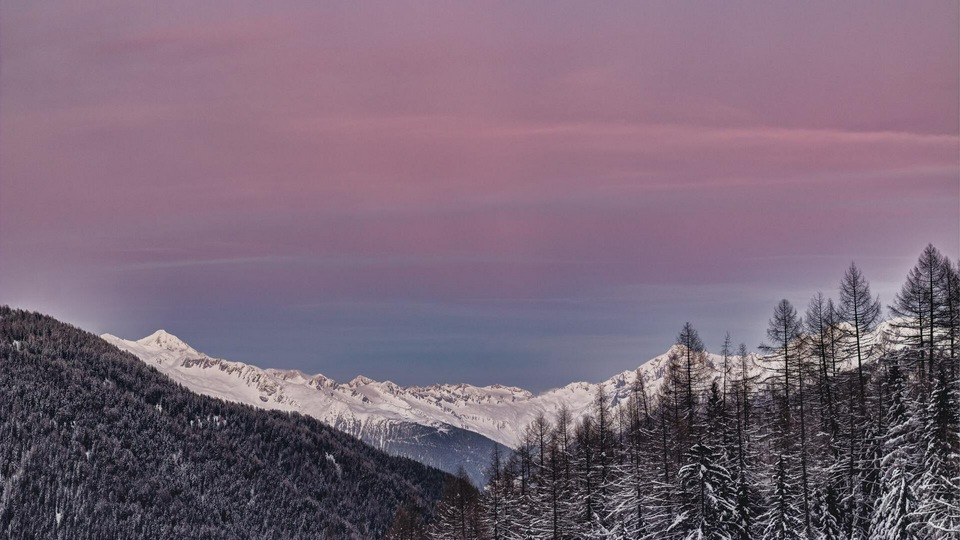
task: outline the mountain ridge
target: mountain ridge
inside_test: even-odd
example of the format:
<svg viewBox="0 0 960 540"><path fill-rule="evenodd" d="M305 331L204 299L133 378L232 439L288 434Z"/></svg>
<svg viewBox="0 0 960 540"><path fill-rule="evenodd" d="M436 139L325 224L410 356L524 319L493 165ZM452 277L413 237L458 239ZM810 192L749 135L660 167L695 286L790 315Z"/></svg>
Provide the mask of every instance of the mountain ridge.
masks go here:
<svg viewBox="0 0 960 540"><path fill-rule="evenodd" d="M644 375L650 392L663 375L663 365L671 351L648 360L635 370L626 370L598 383L577 381L536 394L523 388L499 383L483 386L461 383L401 386L388 380L379 381L360 374L344 384L322 374L307 374L301 371L259 367L255 365L212 357L199 351L165 331L161 341L156 338L160 331L138 340L126 340L110 334L103 334L101 338L129 352L194 390L232 401L246 402L259 407L301 411L334 425L346 418L364 419L375 412L390 418L438 427L447 425L472 431L509 447L514 447L519 442L523 427L540 413L551 414L565 403L575 416L590 405L597 389L601 385L610 393L614 403L626 397L626 390L634 381L638 370ZM721 361L721 357L708 352L708 361L713 364ZM248 391L254 387L259 393L255 396ZM164 346L169 343L181 343L178 347ZM231 383L243 381L242 387Z"/></svg>
<svg viewBox="0 0 960 540"><path fill-rule="evenodd" d="M482 482L490 453L495 443L506 449L517 448L527 427L540 415L550 417L565 406L575 422L592 408L598 388L602 388L614 407L627 401L638 376L643 377L645 390L649 396L655 395L665 375L670 354L680 352L676 345L632 370L626 370L598 383L577 381L536 394L522 388L500 384L477 386L466 383L403 386L359 375L344 384L321 374L310 375L298 370L269 368L207 356L164 330L132 342L106 333L100 337L121 349L131 353L195 392L261 408L299 412L308 415L390 453L406 456L454 473L462 465L475 482ZM766 360L752 352L748 357L748 375L758 377L772 377L777 371L776 361ZM705 351L706 367L712 379L720 378L724 357ZM878 346L892 326L889 320L878 327L871 339Z"/></svg>
<svg viewBox="0 0 960 540"><path fill-rule="evenodd" d="M0 536L6 538L285 538L294 539L337 538L363 540L383 537L399 508L411 505L429 513L450 476L420 463L388 455L307 415L269 411L201 396L93 334L41 314L0 306L0 451Z"/></svg>

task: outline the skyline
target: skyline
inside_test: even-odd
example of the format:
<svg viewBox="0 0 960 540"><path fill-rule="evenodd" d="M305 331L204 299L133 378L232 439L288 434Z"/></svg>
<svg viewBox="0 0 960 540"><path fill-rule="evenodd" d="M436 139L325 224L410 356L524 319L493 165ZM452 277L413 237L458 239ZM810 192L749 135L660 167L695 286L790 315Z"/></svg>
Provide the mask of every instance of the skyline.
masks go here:
<svg viewBox="0 0 960 540"><path fill-rule="evenodd" d="M856 260L886 308L924 247L931 242L955 261L960 254L960 10L956 2L673 5L542 3L472 6L422 3L345 4L165 3L161 7L98 2L3 5L0 23L0 303L47 312L90 330L136 340L162 327L206 354L265 367L294 368L347 381L360 374L401 384L502 383L539 391L576 380L601 381L667 350L685 320L694 323L710 350L718 350L725 331L755 350L777 301L787 297L800 311L818 290L832 297L847 265Z"/></svg>

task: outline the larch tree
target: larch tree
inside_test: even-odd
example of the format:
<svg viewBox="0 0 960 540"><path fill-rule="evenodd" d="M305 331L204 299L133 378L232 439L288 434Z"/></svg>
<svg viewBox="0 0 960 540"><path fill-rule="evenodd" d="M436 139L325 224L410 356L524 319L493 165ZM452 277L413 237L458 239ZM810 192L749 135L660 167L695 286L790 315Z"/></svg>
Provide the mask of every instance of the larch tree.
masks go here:
<svg viewBox="0 0 960 540"><path fill-rule="evenodd" d="M862 413L865 408L865 398L866 384L863 366L864 361L868 359L871 332L876 328L881 316L881 305L879 299L871 295L869 283L865 278L855 263L851 263L840 284L839 299L839 313L841 321L847 325L849 334L849 355L856 358L859 390L859 404Z"/></svg>
<svg viewBox="0 0 960 540"><path fill-rule="evenodd" d="M916 264L909 272L906 281L890 306L890 310L895 319L892 324L899 332L901 342L909 351L922 380L929 383L929 377L935 372L933 363L935 358L939 336L936 328L942 325L945 314L948 279L949 261L930 243L923 251Z"/></svg>
<svg viewBox="0 0 960 540"><path fill-rule="evenodd" d="M724 340L722 344L720 352L722 360L722 394L724 402L726 403L729 389L729 381L733 367L733 359L734 351L731 337L729 332L726 332Z"/></svg>
<svg viewBox="0 0 960 540"><path fill-rule="evenodd" d="M766 359L771 370L781 377L783 397L780 407L780 421L782 425L783 435L788 438L792 431L792 408L791 391L798 381L799 371L798 365L800 356L801 323L796 311L788 300L783 299L776 306L773 317L769 320L767 334L770 344L763 343L760 348L766 355Z"/></svg>
<svg viewBox="0 0 960 540"><path fill-rule="evenodd" d="M761 346L783 378L783 390L784 396L780 414L779 439L781 453L798 454L801 473L800 484L804 529L809 532L810 524L810 504L807 450L804 387L805 372L803 355L802 322L792 304L784 298L777 305L768 326L767 335L773 344ZM796 401L798 405L798 426L793 425L793 404L790 397L791 389L796 384ZM795 437L799 439L799 448L794 447Z"/></svg>
<svg viewBox="0 0 960 540"><path fill-rule="evenodd" d="M680 346L683 365L683 413L685 425L685 439L687 443L695 437L698 428L696 420L696 391L700 390L702 382L702 374L706 358L705 347L697 331L688 321L685 323L677 337L676 344Z"/></svg>
<svg viewBox="0 0 960 540"><path fill-rule="evenodd" d="M960 347L960 260L956 265L945 258L945 265L946 275L944 280L945 288L945 306L941 324L944 328L946 348L946 360L949 364L947 371L952 379L958 379L958 347Z"/></svg>
<svg viewBox="0 0 960 540"><path fill-rule="evenodd" d="M919 540L917 517L917 499L914 492L919 456L920 423L907 394L905 381L898 364L894 361L888 371L887 379L890 390L889 408L885 420L886 431L882 436L883 451L880 458L880 477L879 495L869 529L869 538L881 540Z"/></svg>
<svg viewBox="0 0 960 540"><path fill-rule="evenodd" d="M505 516L506 511L504 502L505 496L504 492L508 487L504 477L504 468L503 457L499 445L495 444L491 456L491 462L487 472L487 485L485 489L481 507L482 513L482 519L485 529L493 540L502 540L505 536L506 521Z"/></svg>
<svg viewBox="0 0 960 540"><path fill-rule="evenodd" d="M834 405L832 386L833 371L830 362L831 349L829 311L829 305L823 294L819 292L811 299L806 312L804 322L804 330L809 340L811 352L817 358L817 388L821 403L820 411L821 427L835 439L839 430Z"/></svg>

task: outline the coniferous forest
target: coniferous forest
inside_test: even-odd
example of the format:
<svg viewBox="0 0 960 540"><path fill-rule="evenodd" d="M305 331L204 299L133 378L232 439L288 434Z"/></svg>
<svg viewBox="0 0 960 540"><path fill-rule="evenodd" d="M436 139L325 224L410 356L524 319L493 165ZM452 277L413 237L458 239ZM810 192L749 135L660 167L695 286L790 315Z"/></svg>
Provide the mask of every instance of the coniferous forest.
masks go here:
<svg viewBox="0 0 960 540"><path fill-rule="evenodd" d="M960 279L957 265L931 245L925 249L896 296L886 307L871 292L869 281L855 264L848 268L833 298L817 292L805 307L782 300L774 307L760 354L749 354L746 344L735 347L729 335L720 348L719 370L708 364L704 344L691 324L682 326L663 378L655 388L639 376L627 401L613 404L602 391L596 395L591 415L575 420L563 409L528 426L523 444L509 457L493 452L487 485L477 491L463 478L448 479L432 522L401 509L389 535L395 539L650 539L785 540L792 539L947 540L960 538L960 392L957 355L960 344Z"/></svg>
<svg viewBox="0 0 960 540"><path fill-rule="evenodd" d="M960 540L960 0L486 1L0 0L0 540Z"/></svg>
<svg viewBox="0 0 960 540"><path fill-rule="evenodd" d="M428 510L440 495L445 473L405 458L391 457L310 417L263 411L194 394L127 353L123 353L96 336L43 315L0 306L0 537L14 539L162 539L185 538L226 539L366 539L382 537L400 505Z"/></svg>
<svg viewBox="0 0 960 540"><path fill-rule="evenodd" d="M478 490L464 474L451 476L406 459L389 457L306 416L259 410L193 394L146 365L91 334L39 314L0 307L0 530L8 538L198 538L587 539L960 539L960 395L957 354L960 343L960 279L958 265L928 245L891 303L883 305L856 264L849 266L833 298L817 292L801 310L785 299L775 304L759 354L728 336L712 359L693 324L682 325L661 377L637 377L627 398L617 402L598 391L590 413L576 418L564 407L527 425L523 443L510 454L493 449L487 484Z"/></svg>

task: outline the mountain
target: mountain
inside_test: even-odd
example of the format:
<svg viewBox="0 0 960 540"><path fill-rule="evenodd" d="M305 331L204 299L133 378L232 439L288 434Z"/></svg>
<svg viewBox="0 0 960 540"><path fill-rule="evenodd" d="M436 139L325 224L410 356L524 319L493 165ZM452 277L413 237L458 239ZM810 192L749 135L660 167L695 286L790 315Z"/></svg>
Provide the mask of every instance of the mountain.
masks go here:
<svg viewBox="0 0 960 540"><path fill-rule="evenodd" d="M479 486L496 441L452 418L457 409L443 403L450 400L448 394L438 388L417 391L400 387L390 382L377 382L361 376L343 385L321 375L310 376L295 370L264 369L254 366L211 357L199 352L168 332L160 330L140 340L127 341L105 333L101 338L123 350L130 352L171 379L200 394L271 410L294 411L311 416L391 454L408 457L449 472L456 472L461 465Z"/></svg>
<svg viewBox="0 0 960 540"><path fill-rule="evenodd" d="M524 428L540 414L552 415L564 403L576 418L591 406L598 387L602 386L615 404L628 398L638 371L644 376L649 389L654 389L664 373L669 351L645 363L637 370L624 371L601 383L577 382L536 395L521 388L499 385L480 387L467 384L440 384L428 386L401 386L389 381L380 382L361 375L346 383L339 383L321 374L308 375L296 370L264 369L251 365L211 357L196 350L171 334L161 330L137 341L128 341L106 333L100 337L122 349L127 351L196 392L263 408L302 412L381 447L390 443L389 426L412 424L444 430L465 430L509 447L516 447L522 438ZM718 364L723 360L717 355L708 354L708 362ZM485 460L492 448L492 444L485 449Z"/></svg>
<svg viewBox="0 0 960 540"><path fill-rule="evenodd" d="M380 382L361 375L346 383L339 383L323 375L308 375L296 370L264 369L252 365L209 357L162 329L144 338L131 342L106 333L101 338L130 353L197 393L267 409L293 411L311 416L389 453L409 457L452 473L462 466L476 484L481 485L494 443L509 448L517 447L527 426L540 414L552 417L563 404L575 419L582 417L592 407L598 388L602 387L614 406L624 403L631 396L637 375L643 377L648 396L655 393L664 377L670 355L683 352L677 346L631 370L622 372L600 383L577 382L538 394L516 387L497 385L479 387L467 384L439 384L428 386L401 386L389 381ZM749 362L750 376L767 377L777 372L775 363L751 354ZM722 371L723 359L719 354L706 353L707 369L717 378ZM873 336L875 342L890 329L885 322Z"/></svg>
<svg viewBox="0 0 960 540"><path fill-rule="evenodd" d="M0 460L0 535L9 538L325 538L366 539L383 537L398 508L412 506L430 512L449 475L409 459L390 456L306 415L264 410L198 395L96 336L43 315L0 307ZM169 334L158 333L142 345L175 354L189 353L190 348Z"/></svg>
<svg viewBox="0 0 960 540"><path fill-rule="evenodd" d="M636 371L626 371L598 384L577 382L536 395L524 389L501 385L479 387L467 384L445 384L403 387L389 381L379 382L361 375L346 383L339 383L323 375L308 375L296 370L263 369L256 366L211 357L198 351L172 334L160 330L144 338L131 342L106 333L101 338L123 350L129 352L191 390L201 394L272 410L295 411L311 416L389 453L409 457L450 472L462 466L476 483L480 484L494 444L513 449L520 442L524 428L540 414L551 416L564 404L577 419L592 405L598 387L602 386L615 404L625 400L630 394ZM651 388L662 378L668 353L644 363L640 370ZM709 355L710 361L719 362L719 356Z"/></svg>

